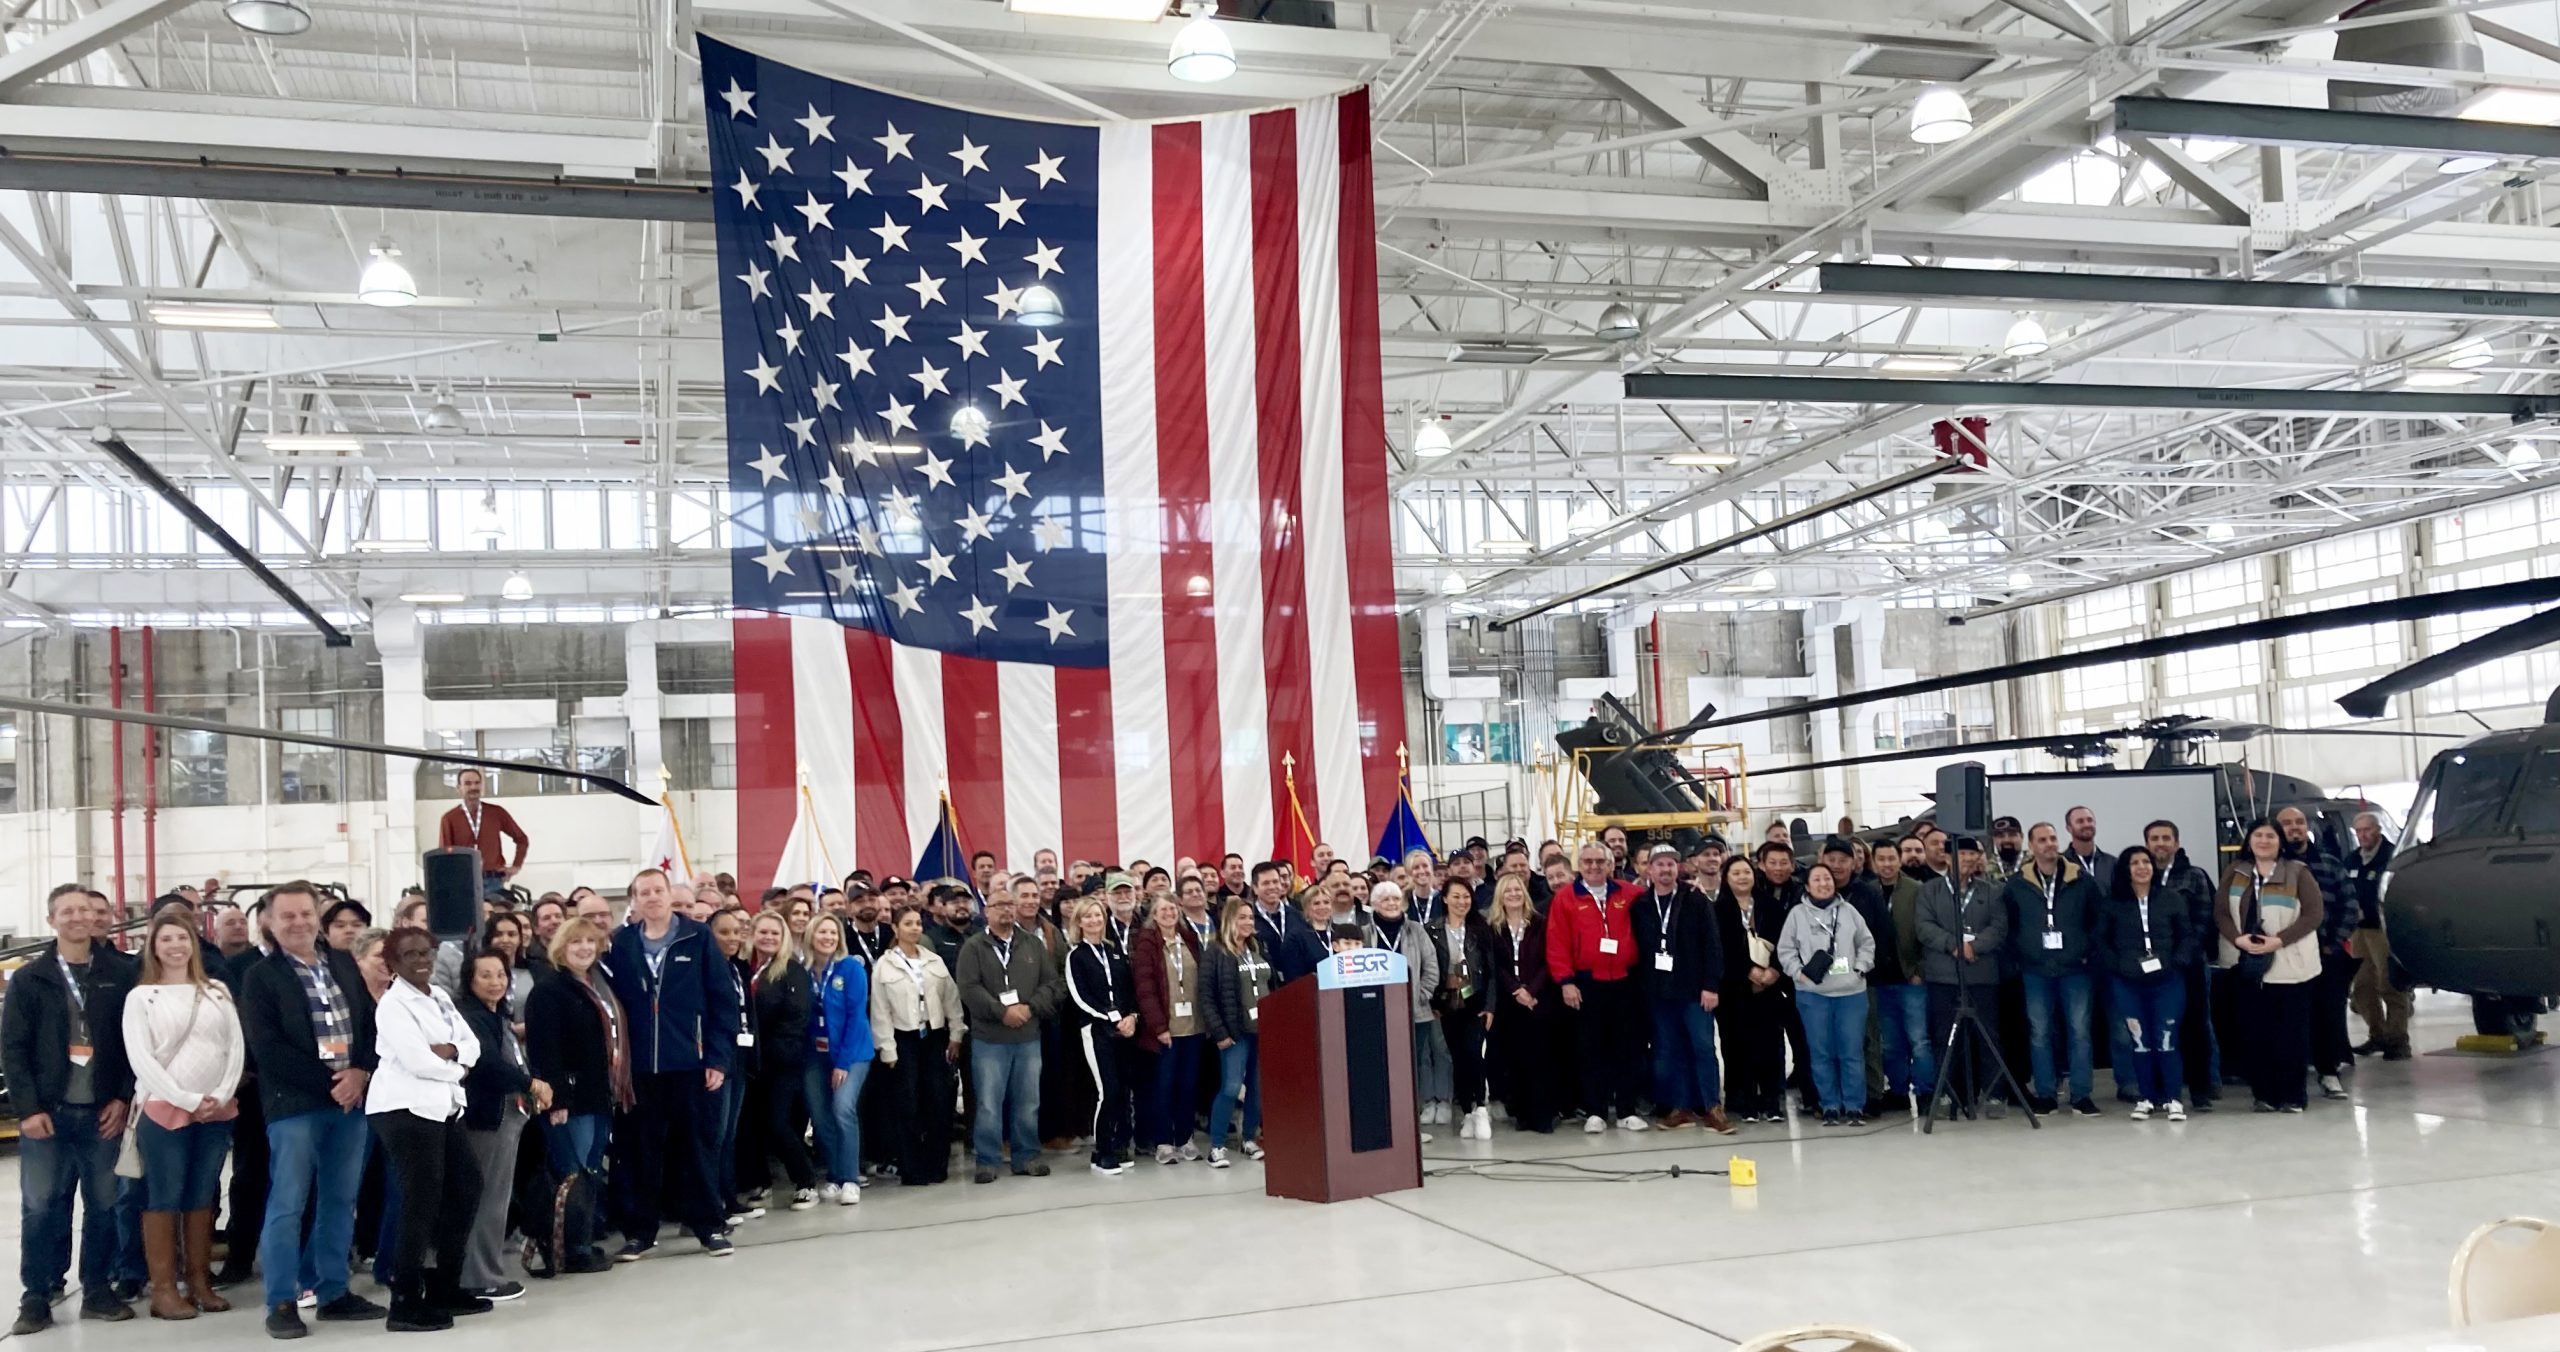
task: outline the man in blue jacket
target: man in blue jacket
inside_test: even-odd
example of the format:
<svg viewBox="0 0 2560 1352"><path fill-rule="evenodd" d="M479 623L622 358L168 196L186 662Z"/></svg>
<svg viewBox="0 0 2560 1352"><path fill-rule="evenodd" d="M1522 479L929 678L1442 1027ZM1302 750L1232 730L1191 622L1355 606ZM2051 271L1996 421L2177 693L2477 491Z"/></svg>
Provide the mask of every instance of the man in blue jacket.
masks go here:
<svg viewBox="0 0 2560 1352"><path fill-rule="evenodd" d="M616 1260L636 1262L655 1248L663 1201L714 1258L733 1252L716 1186L715 1150L721 1133L721 1088L735 1064L743 1035L731 965L717 950L706 926L674 913L672 889L664 872L648 868L635 876L630 891L633 921L616 929L604 967L626 1016L634 1106L615 1126L614 1170L627 1176L616 1190L626 1243Z"/></svg>
<svg viewBox="0 0 2560 1352"><path fill-rule="evenodd" d="M21 1252L22 1301L12 1333L21 1337L52 1327L51 1294L71 1270L77 1197L83 1319L130 1320L134 1313L109 1289L119 1243L114 1218L117 1184L113 1171L135 1082L123 1047L121 1009L131 979L97 939L84 889L74 884L55 888L47 902L55 943L29 960L8 982L8 999L0 1008L0 1060L5 1060L8 1096L20 1120Z"/></svg>

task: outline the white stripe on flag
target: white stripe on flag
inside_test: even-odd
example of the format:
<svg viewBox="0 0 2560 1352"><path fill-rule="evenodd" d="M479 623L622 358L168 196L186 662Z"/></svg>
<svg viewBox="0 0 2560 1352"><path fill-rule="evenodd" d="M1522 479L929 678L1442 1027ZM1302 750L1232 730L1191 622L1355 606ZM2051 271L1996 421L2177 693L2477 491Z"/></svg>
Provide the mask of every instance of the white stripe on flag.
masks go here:
<svg viewBox="0 0 2560 1352"><path fill-rule="evenodd" d="M1354 676L1344 495L1338 223L1339 132L1336 100L1325 99L1298 106L1296 117L1303 504L1313 737L1319 838L1346 856L1365 856L1373 846L1378 823L1369 822L1360 759L1359 709Z"/></svg>
<svg viewBox="0 0 2560 1352"><path fill-rule="evenodd" d="M910 869L938 823L940 797L946 781L945 696L941 653L931 649L894 643L890 644L892 682L901 728L904 762L906 841L870 855L891 861L891 868Z"/></svg>
<svg viewBox="0 0 2560 1352"><path fill-rule="evenodd" d="M998 664L998 702L1004 784L1004 866L1015 871L1028 871L1037 848L1059 848L1063 838L1055 669L1039 664L1002 663Z"/></svg>
<svg viewBox="0 0 2560 1352"><path fill-rule="evenodd" d="M851 689L844 627L828 618L790 618L796 765L806 769L810 806L827 855L839 871L850 871L857 856Z"/></svg>
<svg viewBox="0 0 2560 1352"><path fill-rule="evenodd" d="M1257 853L1274 837L1263 660L1263 611L1252 219L1250 115L1231 113L1202 121L1202 197L1210 511L1215 591L1213 617L1217 649L1225 848Z"/></svg>
<svg viewBox="0 0 2560 1352"><path fill-rule="evenodd" d="M1126 123L1105 125L1099 132L1097 275L1107 568L1119 858L1171 858L1174 852L1171 795L1184 789L1169 782L1155 383L1152 127Z"/></svg>

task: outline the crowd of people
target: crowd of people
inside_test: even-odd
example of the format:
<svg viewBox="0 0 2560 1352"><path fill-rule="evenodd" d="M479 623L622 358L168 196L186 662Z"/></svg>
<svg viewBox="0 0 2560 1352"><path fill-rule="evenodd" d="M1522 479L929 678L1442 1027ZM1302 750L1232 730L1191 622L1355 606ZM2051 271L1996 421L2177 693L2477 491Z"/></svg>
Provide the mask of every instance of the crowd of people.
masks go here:
<svg viewBox="0 0 2560 1352"><path fill-rule="evenodd" d="M2208 875L2164 820L2109 854L2086 808L2055 825L1995 821L1988 842L1921 827L1895 841L1830 837L1807 862L1782 827L1754 847L1635 848L1616 827L1574 848L1514 841L1354 866L1320 848L1311 878L1286 861L1062 862L1046 849L1016 874L982 851L963 880L872 876L742 894L731 876L641 870L618 908L593 887L525 900L495 846L503 819L476 800L459 840L489 846L487 911L475 933L437 938L414 888L381 925L362 903L299 881L268 890L248 914L186 889L159 902L130 954L111 942L107 898L67 883L46 901L54 944L9 979L0 1042L22 1142L21 1336L50 1326L78 1242L83 1319L186 1318L230 1308L222 1290L256 1280L272 1337L305 1337L303 1316L432 1331L526 1293L516 1278L595 1274L651 1255L670 1221L715 1258L767 1210L859 1205L867 1188L944 1184L958 1155L974 1184L1050 1174L1049 1157L1083 1149L1090 1172L1260 1160L1259 1002L1345 948L1393 949L1407 961L1420 1124L1490 1140L1496 1107L1514 1131L1738 1130L1789 1119L1851 1127L1881 1113L2001 1114L2014 1104L2093 1117L2098 1028L2129 1116L2183 1121L2244 1082L2258 1112L2303 1112L2311 1088L2337 1099L2356 1053L2407 1057L2407 997L2391 988L2374 887L2391 849L2367 817L2345 858L2321 848L2298 809L2250 826L2235 862ZM390 1298L386 1308L352 1287L366 1261ZM2351 999L2371 1036L2348 1044Z"/></svg>

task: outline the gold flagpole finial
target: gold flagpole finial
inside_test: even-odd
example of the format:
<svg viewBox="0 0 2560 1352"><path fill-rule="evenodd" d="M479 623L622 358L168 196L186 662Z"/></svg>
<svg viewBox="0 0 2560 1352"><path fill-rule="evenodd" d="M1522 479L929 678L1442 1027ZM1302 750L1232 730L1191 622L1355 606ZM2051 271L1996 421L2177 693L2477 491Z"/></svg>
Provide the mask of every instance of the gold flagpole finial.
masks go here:
<svg viewBox="0 0 2560 1352"><path fill-rule="evenodd" d="M1284 779L1294 783L1294 767L1295 759L1293 751L1284 751L1282 759L1284 770Z"/></svg>
<svg viewBox="0 0 2560 1352"><path fill-rule="evenodd" d="M671 769L665 762L661 761L658 766L658 776L661 781L662 789L671 789L672 779Z"/></svg>
<svg viewBox="0 0 2560 1352"><path fill-rule="evenodd" d="M807 762L803 761L797 767L798 782L803 789L807 787L810 776L810 768Z"/></svg>
<svg viewBox="0 0 2560 1352"><path fill-rule="evenodd" d="M1398 759L1400 777L1409 773L1409 763L1408 750L1405 744L1400 741L1395 749Z"/></svg>

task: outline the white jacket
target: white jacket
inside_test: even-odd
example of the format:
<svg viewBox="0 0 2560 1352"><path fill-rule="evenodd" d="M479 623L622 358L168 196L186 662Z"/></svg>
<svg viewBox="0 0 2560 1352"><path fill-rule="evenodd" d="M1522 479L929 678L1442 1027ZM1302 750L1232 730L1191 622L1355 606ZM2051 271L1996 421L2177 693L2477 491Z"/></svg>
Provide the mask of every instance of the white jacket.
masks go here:
<svg viewBox="0 0 2560 1352"><path fill-rule="evenodd" d="M448 994L440 988L423 992L405 980L395 979L375 1010L376 1051L380 1062L368 1085L366 1108L368 1115L404 1110L431 1121L449 1121L460 1116L466 1101L462 1081L483 1050ZM452 1044L457 1058L448 1062L428 1049L437 1043Z"/></svg>
<svg viewBox="0 0 2560 1352"><path fill-rule="evenodd" d="M128 994L123 1011L123 1035L136 1082L136 1105L160 1100L190 1114L209 1103L219 1105L234 1098L244 1067L244 1038L240 1020L227 989L219 984L139 984Z"/></svg>

